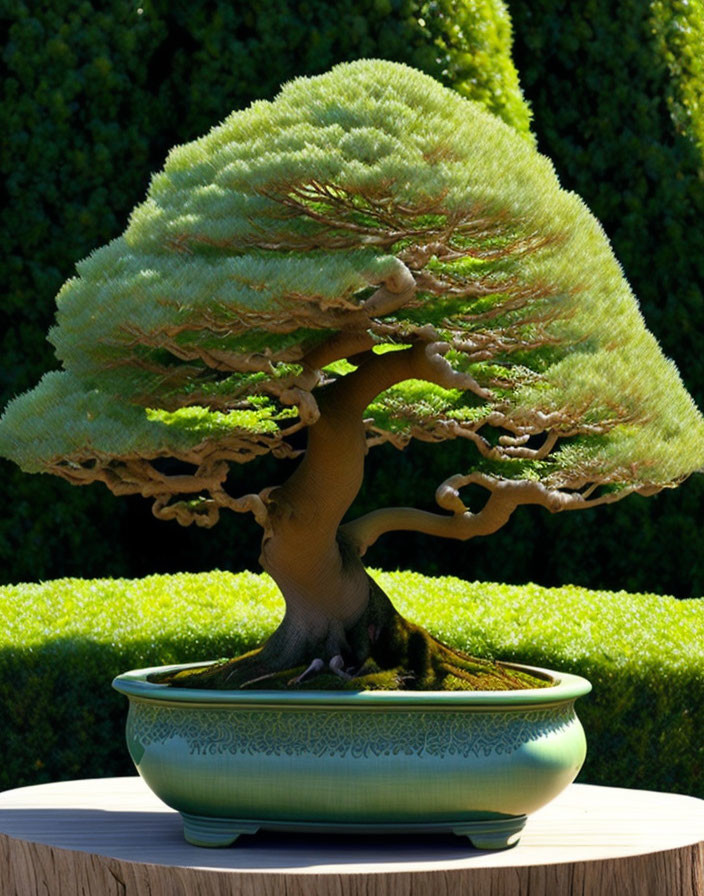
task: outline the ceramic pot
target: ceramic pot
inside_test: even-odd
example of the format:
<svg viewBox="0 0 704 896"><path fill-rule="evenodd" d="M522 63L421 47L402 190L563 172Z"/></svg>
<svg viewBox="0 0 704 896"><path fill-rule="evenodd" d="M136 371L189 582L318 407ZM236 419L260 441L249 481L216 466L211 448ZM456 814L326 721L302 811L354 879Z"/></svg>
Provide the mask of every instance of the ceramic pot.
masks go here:
<svg viewBox="0 0 704 896"><path fill-rule="evenodd" d="M360 833L449 831L468 836L476 848L502 848L516 843L528 815L551 800L574 780L586 756L585 734L574 710L575 699L592 689L588 681L577 676L528 667L514 666L552 680L552 687L517 691L455 692L372 691L225 691L178 688L148 682L149 673L182 667L135 670L116 677L113 686L128 697L127 744L137 770L156 795L183 815L185 839L198 846L229 846L241 834L259 830L355 831Z"/></svg>

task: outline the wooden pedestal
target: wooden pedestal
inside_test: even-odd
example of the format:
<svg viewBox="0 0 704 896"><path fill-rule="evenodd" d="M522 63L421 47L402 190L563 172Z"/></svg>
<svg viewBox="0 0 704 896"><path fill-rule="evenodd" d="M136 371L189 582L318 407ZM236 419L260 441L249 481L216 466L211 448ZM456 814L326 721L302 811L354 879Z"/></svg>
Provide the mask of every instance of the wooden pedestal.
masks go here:
<svg viewBox="0 0 704 896"><path fill-rule="evenodd" d="M71 781L18 789L0 793L0 892L5 896L77 896L148 896L397 896L669 896L704 896L704 801L679 795L572 784L558 799L529 818L519 846L500 852L478 852L465 839L449 835L361 837L262 833L241 837L233 848L202 849L183 842L181 817L156 799L138 777Z"/></svg>

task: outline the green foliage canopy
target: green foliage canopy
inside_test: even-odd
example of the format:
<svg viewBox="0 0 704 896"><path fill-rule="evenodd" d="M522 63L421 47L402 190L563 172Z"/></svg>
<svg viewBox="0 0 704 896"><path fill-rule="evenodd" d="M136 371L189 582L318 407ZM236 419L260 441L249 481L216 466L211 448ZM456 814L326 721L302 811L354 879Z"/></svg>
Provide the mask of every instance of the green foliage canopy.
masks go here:
<svg viewBox="0 0 704 896"><path fill-rule="evenodd" d="M356 368L352 341L378 353L418 343L446 367L442 382L403 381L377 397L365 414L370 444L466 438L467 468L500 480L530 480L587 499L598 489L621 494L672 486L704 464L704 421L648 330L601 227L578 197L561 189L550 162L500 120L415 69L374 60L339 65L326 75L290 81L273 102L261 101L233 114L206 136L173 150L122 236L88 256L58 295L57 325L49 335L66 370L46 376L36 389L10 403L0 427L0 451L29 471L50 471L77 483L99 478L118 493L140 492L166 505L165 490L197 496L178 520L211 524L223 481L222 460L246 461L266 451L291 455L290 435L317 420L316 389ZM171 483L147 461L167 455L194 464L195 474Z"/></svg>

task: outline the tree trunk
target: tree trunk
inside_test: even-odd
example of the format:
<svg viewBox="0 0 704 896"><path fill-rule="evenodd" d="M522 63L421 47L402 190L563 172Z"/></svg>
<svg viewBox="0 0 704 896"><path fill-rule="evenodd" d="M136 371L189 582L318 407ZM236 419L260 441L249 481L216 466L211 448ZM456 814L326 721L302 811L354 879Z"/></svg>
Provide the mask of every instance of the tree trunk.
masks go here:
<svg viewBox="0 0 704 896"><path fill-rule="evenodd" d="M314 677L319 688L353 680L358 687L434 689L446 685L449 676L458 687L521 688L521 677L490 661L474 659L440 644L425 630L404 619L368 575L360 559L359 547L340 530L341 521L362 485L366 445L362 414L373 397L398 382L409 378L446 379L448 374L438 362L438 354L423 344L381 356L371 354L357 370L322 390L319 397L320 418L309 428L307 450L298 468L283 485L271 491L266 499L267 517L260 562L280 588L287 606L283 621L263 647L242 657L202 669L161 676L158 680L185 686L211 688L266 687L304 683Z"/></svg>

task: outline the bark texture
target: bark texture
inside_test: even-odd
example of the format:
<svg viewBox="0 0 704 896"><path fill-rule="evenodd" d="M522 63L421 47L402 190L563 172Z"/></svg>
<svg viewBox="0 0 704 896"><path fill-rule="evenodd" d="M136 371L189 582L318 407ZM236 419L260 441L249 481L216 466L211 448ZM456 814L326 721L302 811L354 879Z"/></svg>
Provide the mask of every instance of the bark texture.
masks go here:
<svg viewBox="0 0 704 896"><path fill-rule="evenodd" d="M307 450L298 468L282 486L261 493L259 510L265 511L261 564L281 588L286 607L284 620L263 647L244 656L205 668L161 676L157 680L180 686L215 688L303 686L313 681L317 687L447 689L505 689L545 685L491 661L475 659L443 645L422 628L404 619L367 573L360 559L366 538L360 538L360 524L340 528L341 521L361 487L367 446L362 414L374 396L401 380L417 378L452 386L460 378L463 386L479 390L470 378L456 372L442 359L446 346L434 343L419 343L409 348L380 356L370 352L360 360L357 370L323 390L318 402L319 416L309 430ZM511 513L506 502L496 498L489 509L490 527L498 528ZM332 344L323 351L348 353L350 347ZM480 514L476 532L483 535Z"/></svg>

